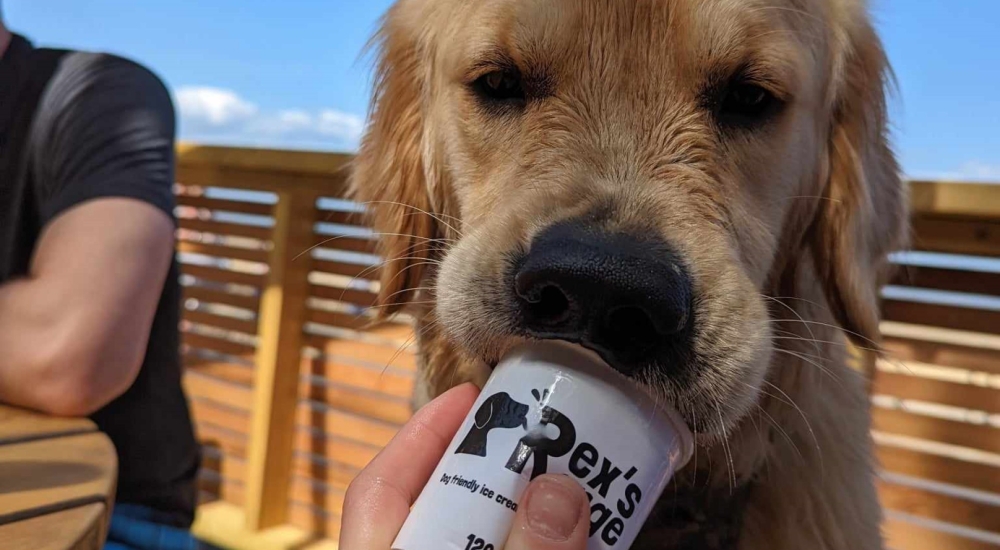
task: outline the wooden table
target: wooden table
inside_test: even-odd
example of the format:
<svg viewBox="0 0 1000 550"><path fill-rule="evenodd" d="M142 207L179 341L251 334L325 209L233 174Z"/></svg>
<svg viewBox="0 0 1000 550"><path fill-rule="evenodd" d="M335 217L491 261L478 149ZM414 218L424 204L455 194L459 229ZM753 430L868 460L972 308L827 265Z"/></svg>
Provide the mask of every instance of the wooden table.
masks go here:
<svg viewBox="0 0 1000 550"><path fill-rule="evenodd" d="M58 419L0 405L0 546L5 550L98 550L103 546L116 486L117 464L115 449L110 441L91 421L83 419Z"/></svg>

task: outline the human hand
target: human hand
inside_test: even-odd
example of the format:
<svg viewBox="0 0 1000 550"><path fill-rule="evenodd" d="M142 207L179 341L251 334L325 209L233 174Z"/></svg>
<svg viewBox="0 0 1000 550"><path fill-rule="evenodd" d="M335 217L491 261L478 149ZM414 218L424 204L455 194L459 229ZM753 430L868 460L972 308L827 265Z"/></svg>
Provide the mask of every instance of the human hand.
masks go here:
<svg viewBox="0 0 1000 550"><path fill-rule="evenodd" d="M477 397L477 391L473 385L467 384L451 390L421 409L350 485L345 499L340 544L341 550L388 550L409 513L411 506L423 488ZM519 507L505 550L585 550L589 529L589 509L584 491L577 482L565 476L543 475L531 482L522 499L525 505Z"/></svg>

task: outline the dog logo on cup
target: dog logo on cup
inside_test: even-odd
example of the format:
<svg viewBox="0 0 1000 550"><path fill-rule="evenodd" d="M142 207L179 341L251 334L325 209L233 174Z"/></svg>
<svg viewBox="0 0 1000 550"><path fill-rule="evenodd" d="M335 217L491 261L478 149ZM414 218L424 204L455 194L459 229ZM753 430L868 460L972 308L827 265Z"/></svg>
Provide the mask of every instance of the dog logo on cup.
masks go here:
<svg viewBox="0 0 1000 550"><path fill-rule="evenodd" d="M484 401L475 414L473 425L456 450L456 454L468 454L483 457L487 457L487 440L490 432L497 429L515 429L519 427L527 432L524 436L520 438L505 466L508 470L521 474L529 459L533 458L531 480L547 472L548 457L563 457L574 448L576 441L576 430L571 420L559 411L546 405L549 392L545 390L540 393L536 390L530 391L538 404L540 411L538 426L533 429L528 429L528 418L529 406L514 399L506 392L494 394ZM545 427L551 424L558 428L558 436L553 439L545 435Z"/></svg>

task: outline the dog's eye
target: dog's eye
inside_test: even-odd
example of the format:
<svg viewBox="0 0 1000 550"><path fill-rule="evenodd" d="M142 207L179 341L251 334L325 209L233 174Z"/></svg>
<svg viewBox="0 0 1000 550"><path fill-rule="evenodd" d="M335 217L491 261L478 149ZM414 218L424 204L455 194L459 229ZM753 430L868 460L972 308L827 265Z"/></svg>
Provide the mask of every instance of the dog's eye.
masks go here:
<svg viewBox="0 0 1000 550"><path fill-rule="evenodd" d="M478 95L485 100L496 103L523 103L526 98L521 76L518 72L511 70L498 70L486 74L476 80L473 86Z"/></svg>
<svg viewBox="0 0 1000 550"><path fill-rule="evenodd" d="M730 125L751 125L769 115L779 102L774 95L763 87L754 84L740 83L733 86L728 90L719 107L718 115L721 122Z"/></svg>

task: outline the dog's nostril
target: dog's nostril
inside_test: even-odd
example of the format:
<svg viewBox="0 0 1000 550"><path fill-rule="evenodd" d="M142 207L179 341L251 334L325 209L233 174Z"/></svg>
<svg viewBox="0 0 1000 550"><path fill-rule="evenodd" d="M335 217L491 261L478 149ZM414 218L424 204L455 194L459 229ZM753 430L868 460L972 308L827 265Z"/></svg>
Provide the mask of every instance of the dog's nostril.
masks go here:
<svg viewBox="0 0 1000 550"><path fill-rule="evenodd" d="M623 306L614 308L606 314L604 326L606 339L615 346L621 346L645 348L658 342L659 334L653 320L645 310L639 307L631 306Z"/></svg>
<svg viewBox="0 0 1000 550"><path fill-rule="evenodd" d="M528 313L536 321L547 323L557 323L565 320L570 313L570 303L566 295L557 285L549 284L535 289L523 296L528 305Z"/></svg>

